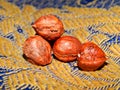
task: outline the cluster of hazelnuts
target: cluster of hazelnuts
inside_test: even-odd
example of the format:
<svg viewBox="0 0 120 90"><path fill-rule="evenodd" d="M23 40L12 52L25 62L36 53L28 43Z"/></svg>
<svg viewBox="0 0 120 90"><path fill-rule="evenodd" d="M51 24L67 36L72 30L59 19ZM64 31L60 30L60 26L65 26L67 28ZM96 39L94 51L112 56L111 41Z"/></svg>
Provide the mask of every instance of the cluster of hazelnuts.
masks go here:
<svg viewBox="0 0 120 90"><path fill-rule="evenodd" d="M62 22L60 19L53 15L44 15L46 16L42 16L36 20L32 26L34 29L36 33L37 34L26 39L23 45L23 53L28 61L32 63L33 64L40 65L44 66L50 64L52 61L52 51L54 55L58 60L59 60L63 62L70 62L76 60L77 60L78 63L77 64L81 69L89 71L92 70L92 71L97 69L101 66L103 65L106 60L106 56L102 49L97 46L97 45L92 42L86 42L82 44L76 37L70 36L62 36L62 35L64 32L64 27ZM53 44L50 43L52 42Z"/></svg>

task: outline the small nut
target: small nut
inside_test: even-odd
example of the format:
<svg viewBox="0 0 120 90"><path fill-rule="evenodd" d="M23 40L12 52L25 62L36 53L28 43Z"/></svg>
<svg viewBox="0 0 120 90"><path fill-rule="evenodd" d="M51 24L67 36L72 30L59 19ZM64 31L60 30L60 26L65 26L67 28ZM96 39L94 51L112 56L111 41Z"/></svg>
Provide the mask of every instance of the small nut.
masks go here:
<svg viewBox="0 0 120 90"><path fill-rule="evenodd" d="M77 58L78 54L80 51L81 42L76 38L72 36L65 36L61 37L57 40L56 41L53 46L53 52L54 54L60 61L67 62L75 60Z"/></svg>
<svg viewBox="0 0 120 90"><path fill-rule="evenodd" d="M23 53L28 61L34 64L39 65L46 65L50 63L51 63L52 60L51 55L51 47L47 41L45 40L40 36L34 35L36 36L32 36L27 39L26 40L23 45Z"/></svg>
<svg viewBox="0 0 120 90"><path fill-rule="evenodd" d="M105 54L102 49L95 44L96 43L91 42L87 42L83 44L82 43L80 50L81 48L80 56L77 58L78 62L78 67L79 67L83 70L88 71L92 71L96 70L103 65L106 60L107 59Z"/></svg>
<svg viewBox="0 0 120 90"><path fill-rule="evenodd" d="M56 17L57 16L51 15L44 15L46 16L42 16L36 20L32 26L35 30L37 34L41 36L47 40L55 40L61 36L64 32L64 28L61 20Z"/></svg>

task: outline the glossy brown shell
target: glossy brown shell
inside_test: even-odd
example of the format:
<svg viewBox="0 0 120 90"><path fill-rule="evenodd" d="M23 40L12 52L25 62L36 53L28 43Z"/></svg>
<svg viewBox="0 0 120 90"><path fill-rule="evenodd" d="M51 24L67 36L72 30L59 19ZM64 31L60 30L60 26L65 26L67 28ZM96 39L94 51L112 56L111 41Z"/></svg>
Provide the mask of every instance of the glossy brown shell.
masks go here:
<svg viewBox="0 0 120 90"><path fill-rule="evenodd" d="M51 63L52 60L51 55L51 47L47 41L45 40L40 36L34 35L36 36L32 36L27 39L26 40L23 45L23 53L28 61L34 64L39 65L46 65L50 63Z"/></svg>
<svg viewBox="0 0 120 90"><path fill-rule="evenodd" d="M80 50L80 48L81 42L76 38L72 36L64 36L60 38L54 43L53 48L53 52L56 57L61 61L66 62L72 61L76 59L78 54Z"/></svg>
<svg viewBox="0 0 120 90"><path fill-rule="evenodd" d="M64 32L64 28L61 20L56 17L57 16L51 15L44 15L46 16L42 16L36 20L32 26L35 30L37 34L43 37L48 40L54 40L60 37Z"/></svg>
<svg viewBox="0 0 120 90"><path fill-rule="evenodd" d="M98 69L99 67L103 65L106 60L106 56L102 49L95 44L96 43L91 42L87 42L83 44L82 43L81 49L81 53L77 56L79 56L78 59L78 65L81 69L89 71Z"/></svg>

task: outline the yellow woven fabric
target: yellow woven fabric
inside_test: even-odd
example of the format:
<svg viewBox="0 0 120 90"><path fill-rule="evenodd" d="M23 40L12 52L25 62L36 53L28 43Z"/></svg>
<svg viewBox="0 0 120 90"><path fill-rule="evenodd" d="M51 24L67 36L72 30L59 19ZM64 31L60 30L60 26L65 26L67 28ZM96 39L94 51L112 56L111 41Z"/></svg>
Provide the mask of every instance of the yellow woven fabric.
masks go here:
<svg viewBox="0 0 120 90"><path fill-rule="evenodd" d="M4 16L3 20L0 21L0 81L0 88L3 89L3 87L7 90L25 90L25 88L28 88L32 90L116 90L120 89L120 53L120 7L118 6L112 7L108 10L104 9L92 8L81 8L65 6L61 9L55 8L47 8L41 9L39 10L34 7L29 5L25 5L22 9L19 9L16 5L6 2L3 0L1 0L0 3L4 8L0 8L0 15ZM23 58L22 45L26 39L27 38L35 34L34 30L31 26L31 23L35 21L38 18L43 15L48 15L46 14L51 14L55 15L61 19L64 25L65 31L64 35L71 35L76 37L83 43L89 40L94 42L103 49L106 54L108 58L105 65L99 70L87 72L88 71L83 71L77 68L76 66L76 62L66 63L61 62L53 58L53 60L51 64L43 67L44 66L40 66L32 65L32 64L28 62Z"/></svg>

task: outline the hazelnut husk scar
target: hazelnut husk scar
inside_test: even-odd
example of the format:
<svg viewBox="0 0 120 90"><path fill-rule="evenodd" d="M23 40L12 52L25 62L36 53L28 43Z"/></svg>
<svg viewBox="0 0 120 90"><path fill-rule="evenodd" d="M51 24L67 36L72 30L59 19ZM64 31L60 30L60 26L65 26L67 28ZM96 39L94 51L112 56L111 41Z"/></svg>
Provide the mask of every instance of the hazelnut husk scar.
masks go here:
<svg viewBox="0 0 120 90"><path fill-rule="evenodd" d="M49 43L40 36L36 35L34 36L32 36L27 39L26 40L23 45L23 52L27 60L32 63L38 65L45 65L50 64L52 60L51 55L51 47Z"/></svg>
<svg viewBox="0 0 120 90"><path fill-rule="evenodd" d="M63 36L58 39L56 41L53 46L53 52L56 57L57 58L61 61L66 62L72 61L76 59L78 54L80 51L81 42L76 38L72 36Z"/></svg>
<svg viewBox="0 0 120 90"><path fill-rule="evenodd" d="M78 68L79 66L82 70L91 71L97 70L98 68L102 66L107 59L105 54L102 49L95 44L96 43L90 42L86 42L82 44L80 49L81 49L80 53L77 59L78 61Z"/></svg>
<svg viewBox="0 0 120 90"><path fill-rule="evenodd" d="M41 36L47 40L55 40L59 38L64 32L64 29L62 21L54 15L53 15L49 14L51 15L46 15L42 16L36 20L32 26L35 30L37 32L35 33Z"/></svg>

